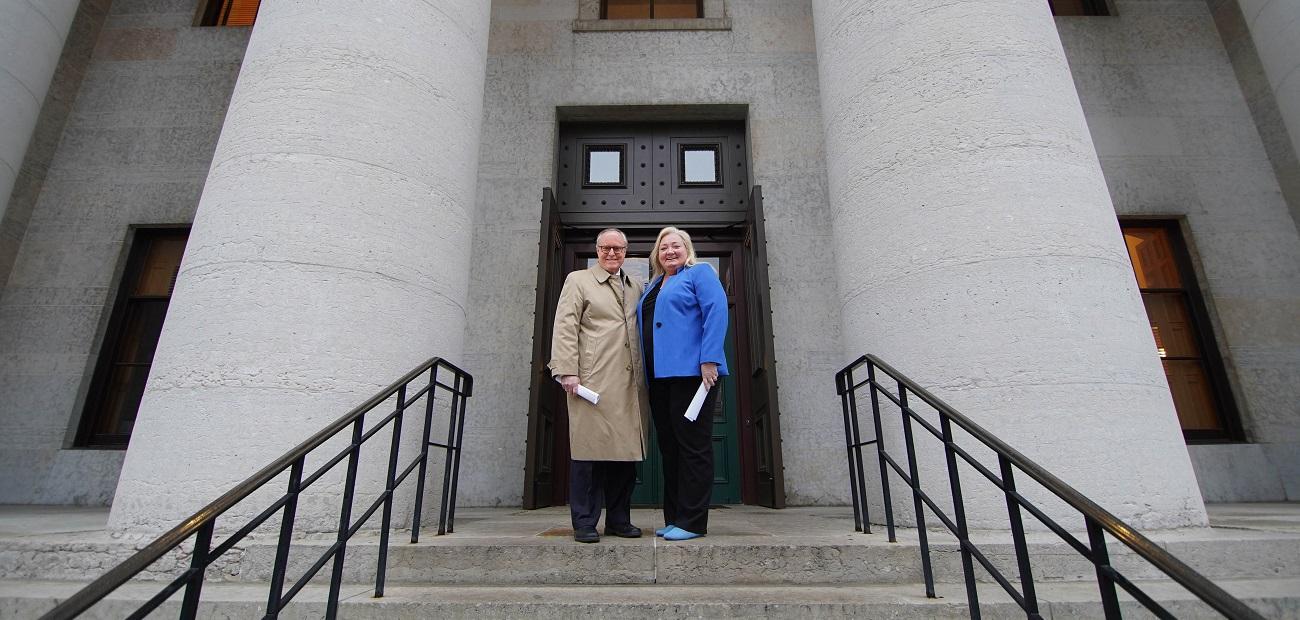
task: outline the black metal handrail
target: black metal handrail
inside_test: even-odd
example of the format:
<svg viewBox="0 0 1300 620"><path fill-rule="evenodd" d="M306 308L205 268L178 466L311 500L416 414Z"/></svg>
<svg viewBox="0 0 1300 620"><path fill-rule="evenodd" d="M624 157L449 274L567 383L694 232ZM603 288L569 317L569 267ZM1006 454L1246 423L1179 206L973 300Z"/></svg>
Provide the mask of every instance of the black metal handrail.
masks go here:
<svg viewBox="0 0 1300 620"><path fill-rule="evenodd" d="M333 563L325 617L333 619L337 614L347 541L382 507L382 513L375 597L383 597L393 498L396 488L418 468L410 542L418 542L429 450L430 446L446 450L438 535L454 531L455 503L466 401L472 394L473 376L441 358L432 358L242 482L104 574L44 615L44 619L74 618L192 537L195 541L189 568L128 617L144 618L183 587L185 591L179 616L186 619L195 618L207 567L277 512L282 514L265 618L274 618L332 557ZM299 494L346 458L346 479L342 495L337 540L285 593L284 584ZM391 422L392 428L385 489L355 523L351 517L361 446ZM270 506L214 547L212 543L217 518L288 470L288 489ZM398 473L398 462L403 415L407 408L425 398L423 433L419 456ZM350 426L352 442L304 479L306 456ZM446 443L431 441L436 390L443 389L452 395ZM365 415L396 394L396 407L369 430L364 430ZM427 373L429 381L408 397L409 384ZM451 373L451 383L439 380L440 369Z"/></svg>
<svg viewBox="0 0 1300 620"><path fill-rule="evenodd" d="M856 531L870 532L861 448L876 445L889 542L896 542L894 521L888 474L891 469L911 488L926 596L935 598L933 573L923 507L928 507L958 540L971 618L981 617L973 567L976 560L1031 618L1041 618L1021 512L1022 508L1094 565L1105 618L1121 618L1116 586L1120 586L1160 619L1175 617L1111 564L1105 534L1109 534L1227 618L1262 620L1262 616L1085 496L875 356L868 353L836 373L836 387L842 401ZM1016 556L1020 585L1018 590L969 538L957 458L959 457L1004 492ZM943 443L954 513L950 518L921 487L913 433L913 421ZM1086 545L1017 491L1013 471L1023 472L1082 515L1089 539ZM906 472L883 444L879 394L883 394L900 409L907 461ZM1000 474L996 474L955 442L952 428L955 424L997 454ZM858 421L857 390L869 386L875 438L863 442ZM937 428L907 405L909 393L916 396L938 412L939 424ZM875 375L878 368L897 383L897 394L882 386ZM854 372L866 365L867 379L856 382Z"/></svg>

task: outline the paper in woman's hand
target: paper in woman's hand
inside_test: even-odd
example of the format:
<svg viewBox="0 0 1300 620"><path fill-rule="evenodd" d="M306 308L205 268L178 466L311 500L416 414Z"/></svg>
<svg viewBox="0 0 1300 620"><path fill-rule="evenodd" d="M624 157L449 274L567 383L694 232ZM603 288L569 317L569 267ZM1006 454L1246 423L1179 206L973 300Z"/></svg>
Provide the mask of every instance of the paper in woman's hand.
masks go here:
<svg viewBox="0 0 1300 620"><path fill-rule="evenodd" d="M709 389L702 380L700 387L697 390L684 415L687 420L694 422L698 417Z"/></svg>

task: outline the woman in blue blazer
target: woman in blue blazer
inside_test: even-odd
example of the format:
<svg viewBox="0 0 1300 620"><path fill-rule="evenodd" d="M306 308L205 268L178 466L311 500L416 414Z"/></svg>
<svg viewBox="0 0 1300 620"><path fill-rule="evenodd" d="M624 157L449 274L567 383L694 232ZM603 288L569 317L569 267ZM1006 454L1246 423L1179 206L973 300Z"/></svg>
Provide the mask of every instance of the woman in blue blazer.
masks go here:
<svg viewBox="0 0 1300 620"><path fill-rule="evenodd" d="M717 378L728 374L724 352L724 342L728 327L727 297L716 272L707 264L698 264L689 234L669 226L661 230L650 256L652 278L637 307L651 411L662 455L665 526L655 532L667 540L686 540L705 535L714 476L712 443L712 413L717 394ZM683 416L702 382L709 390L698 417L693 422Z"/></svg>

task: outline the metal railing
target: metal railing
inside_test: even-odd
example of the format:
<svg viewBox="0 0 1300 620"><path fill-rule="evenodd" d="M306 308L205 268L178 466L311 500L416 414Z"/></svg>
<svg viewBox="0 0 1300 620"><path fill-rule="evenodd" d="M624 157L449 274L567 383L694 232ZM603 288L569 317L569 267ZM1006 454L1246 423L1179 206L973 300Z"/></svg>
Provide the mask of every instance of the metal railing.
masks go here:
<svg viewBox="0 0 1300 620"><path fill-rule="evenodd" d="M186 541L195 540L188 568L127 618L144 618L184 587L179 618L195 618L207 568L276 513L281 514L276 552L267 597L265 618L274 618L332 558L333 562L325 616L332 619L337 616L347 542L382 507L375 597L383 597L394 493L413 471L418 471L411 528L411 543L418 542L430 446L446 450L438 531L439 536L454 530L456 488L458 479L466 401L472 394L472 376L445 360L432 358L279 458L173 528L50 611L42 618L63 619L77 616ZM346 460L346 475L341 500L337 539L286 592L284 586L299 494ZM384 490L356 521L351 520L362 445L391 423L392 427ZM222 514L287 471L288 490L255 517L213 547L216 521ZM419 455L398 472L403 419L406 409L425 398L423 433ZM350 427L350 443L317 469L305 475L304 468L309 454ZM451 394L446 443L432 441L435 395L439 389ZM367 431L364 416L396 395L396 407ZM411 394L411 384L427 374L428 381Z"/></svg>
<svg viewBox="0 0 1300 620"><path fill-rule="evenodd" d="M1121 617L1117 585L1159 618L1173 618L1172 614L1112 565L1107 547L1107 533L1123 543L1141 558L1229 619L1262 619L1262 616L1061 480L876 357L866 354L836 373L836 387L842 401L856 531L870 532L862 451L865 446L876 445L889 542L897 542L888 473L891 469L911 490L926 596L936 597L925 517L925 506L957 537L971 618L981 617L974 565L977 561L1030 618L1041 618L1023 520L1023 509L1094 565L1102 606L1107 619ZM1003 492L1017 563L1019 588L970 540L958 464L959 458ZM914 423L942 442L953 508L951 518L921 486L913 427ZM1088 539L1087 545L1059 524L1016 489L1016 471L1031 478L1082 516ZM881 393L899 408L906 455L906 466L901 465L882 443ZM954 440L954 424L996 454L1000 473L994 473ZM868 386L875 438L863 442L858 419L858 389ZM909 395L918 398L939 413L937 427L909 406ZM883 386L877 377L879 370L896 384L896 393ZM866 380L855 379L855 372L866 366Z"/></svg>

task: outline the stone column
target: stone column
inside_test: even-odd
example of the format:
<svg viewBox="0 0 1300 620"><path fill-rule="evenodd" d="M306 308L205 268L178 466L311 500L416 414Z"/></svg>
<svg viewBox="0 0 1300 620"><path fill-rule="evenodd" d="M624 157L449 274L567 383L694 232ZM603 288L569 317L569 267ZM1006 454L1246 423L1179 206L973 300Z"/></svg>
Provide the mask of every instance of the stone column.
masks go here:
<svg viewBox="0 0 1300 620"><path fill-rule="evenodd" d="M1203 506L1108 193L1048 5L1041 0L813 0L839 292L846 360L872 351L1107 508L1139 527L1169 527L1206 523ZM1005 506L982 476L964 469L972 527L1006 527ZM920 473L934 497L948 498L947 479L937 441L921 440L931 455ZM910 497L893 494L900 507L910 508Z"/></svg>
<svg viewBox="0 0 1300 620"><path fill-rule="evenodd" d="M479 0L390 0L364 3L279 0L262 4L218 143L114 501L109 527L135 530L168 528L432 355L457 360L461 354L485 74L490 3ZM335 527L339 504L325 494L299 506L299 528ZM386 452L386 433L373 450ZM362 474L382 477L382 465Z"/></svg>
<svg viewBox="0 0 1300 620"><path fill-rule="evenodd" d="M0 0L0 223L4 218L13 188L77 8L79 0ZM0 273L0 283L7 279L8 273ZM9 230L7 226L0 225L0 231Z"/></svg>
<svg viewBox="0 0 1300 620"><path fill-rule="evenodd" d="M1283 139L1282 134L1289 136L1291 148L1283 162L1274 163L1287 166L1278 170L1279 181L1290 204L1295 224L1300 228L1300 181L1297 159L1300 152L1300 3L1293 0L1237 0L1263 70L1263 76L1276 101L1280 123L1270 114L1257 122L1264 121L1260 128L1267 147ZM1272 154L1275 149L1271 148L1269 153L1276 159L1280 156ZM1247 91L1248 98L1254 93Z"/></svg>

